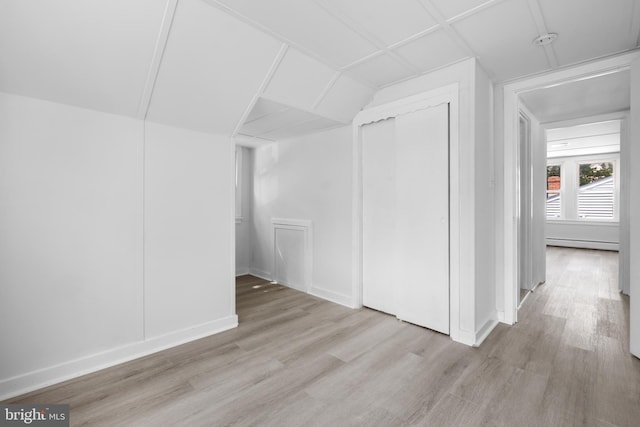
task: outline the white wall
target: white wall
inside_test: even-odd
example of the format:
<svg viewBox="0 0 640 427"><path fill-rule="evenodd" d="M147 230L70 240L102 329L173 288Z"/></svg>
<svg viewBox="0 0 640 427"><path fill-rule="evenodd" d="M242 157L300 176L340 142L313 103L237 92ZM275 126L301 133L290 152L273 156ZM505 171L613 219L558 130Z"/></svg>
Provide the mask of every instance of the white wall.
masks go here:
<svg viewBox="0 0 640 427"><path fill-rule="evenodd" d="M147 126L146 159L144 155L144 126L141 121L40 100L0 93L0 326L0 399L91 371L234 326L236 322L232 297L232 201L231 146L228 139L155 125Z"/></svg>
<svg viewBox="0 0 640 427"><path fill-rule="evenodd" d="M504 231L505 223L505 217L504 212L505 208L504 201L505 184L504 175L504 157L505 153L504 128L504 85L496 85L494 88L494 111L493 118L494 140L495 197L494 224L495 254L495 271L494 275L496 284L495 302L499 320L503 321L505 317L505 282L504 265L502 261L505 257Z"/></svg>
<svg viewBox="0 0 640 427"><path fill-rule="evenodd" d="M236 261L236 276L251 273L253 238L253 149L245 147L237 147L238 150L242 150L242 159L240 179L241 195L241 218L236 218L235 235L236 249L235 247Z"/></svg>
<svg viewBox="0 0 640 427"><path fill-rule="evenodd" d="M630 350L636 357L640 357L640 263L632 261L640 258L640 168L630 168L630 183L629 188L630 200L629 231L630 253L629 257L631 261L630 268ZM640 139L640 59L636 59L632 64L631 71L631 104L629 125L630 129L630 141L628 153L630 158L629 165L640 165L640 147L638 143Z"/></svg>
<svg viewBox="0 0 640 427"><path fill-rule="evenodd" d="M475 263L476 267L475 276L475 317L476 331L496 320L494 267L495 251L494 209L493 136L492 124L493 114L493 86L485 71L476 66L475 75L475 180L474 196L475 200Z"/></svg>
<svg viewBox="0 0 640 427"><path fill-rule="evenodd" d="M254 222L255 226L253 264L253 273L271 279L273 272L273 229L272 218L282 218L312 221L313 234L312 257L312 276L310 292L338 303L349 305L351 296L351 179L352 139L351 127L347 126L332 130L282 141L278 143L255 149L254 156Z"/></svg>
<svg viewBox="0 0 640 427"><path fill-rule="evenodd" d="M138 263L137 196L137 144L142 135L142 124L134 120L54 103L0 93L0 335L2 342L0 369L0 395L7 391L2 384L4 380L142 339L142 292L137 274Z"/></svg>
<svg viewBox="0 0 640 427"><path fill-rule="evenodd" d="M230 317L235 314L235 307L231 304L233 255L230 251L233 237L231 206L234 206L233 177L233 145L229 138L151 123L147 123L145 154L145 214L144 218L145 260L145 324L147 337L153 337Z"/></svg>

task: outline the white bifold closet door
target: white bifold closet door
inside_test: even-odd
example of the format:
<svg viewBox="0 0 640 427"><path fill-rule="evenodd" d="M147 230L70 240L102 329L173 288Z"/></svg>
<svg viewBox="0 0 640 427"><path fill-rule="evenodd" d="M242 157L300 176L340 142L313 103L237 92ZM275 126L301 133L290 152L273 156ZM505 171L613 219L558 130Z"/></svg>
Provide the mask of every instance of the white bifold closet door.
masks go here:
<svg viewBox="0 0 640 427"><path fill-rule="evenodd" d="M363 176L363 305L396 315L399 319L448 334L449 328L449 123L447 103L438 106L401 115L395 118L364 126L362 130Z"/></svg>

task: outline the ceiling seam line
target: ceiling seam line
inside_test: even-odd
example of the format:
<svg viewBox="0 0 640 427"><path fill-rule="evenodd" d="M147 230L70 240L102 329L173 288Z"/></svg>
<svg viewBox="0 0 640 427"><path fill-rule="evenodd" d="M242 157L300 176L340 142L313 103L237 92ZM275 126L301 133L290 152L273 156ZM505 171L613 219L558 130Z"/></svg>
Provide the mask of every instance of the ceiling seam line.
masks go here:
<svg viewBox="0 0 640 427"><path fill-rule="evenodd" d="M341 70L343 68L329 59L322 56L308 49L288 38L277 32L272 30L250 18L229 7L217 0L201 0L206 3L230 15L251 26L255 29L272 37L283 43L284 43L323 64L335 71ZM355 79L361 84L371 89L376 89L376 87L365 81L359 79Z"/></svg>
<svg viewBox="0 0 640 427"><path fill-rule="evenodd" d="M543 13L538 0L527 0L528 7L537 30L540 36L550 33L549 32ZM557 58L557 55L551 44L543 46L545 54L549 67L556 70L559 66L559 62Z"/></svg>
<svg viewBox="0 0 640 427"><path fill-rule="evenodd" d="M328 83L320 94L312 104L311 109L315 112L320 104L325 98L333 87L342 74L342 71L336 71Z"/></svg>
<svg viewBox="0 0 640 427"><path fill-rule="evenodd" d="M334 10L323 0L313 0L316 4L359 36L367 41L384 54L391 56L398 62L405 67L416 73L420 71L418 67L415 66L405 59L395 53L390 51L385 43L383 42L363 28L361 24L351 19L344 18L341 13L338 13Z"/></svg>
<svg viewBox="0 0 640 427"><path fill-rule="evenodd" d="M244 124L251 111L273 78L283 59L289 47L285 42L281 46L264 78L250 102L235 127L232 133L232 137L236 136Z"/></svg>
<svg viewBox="0 0 640 427"><path fill-rule="evenodd" d="M160 71L164 54L165 53L179 0L167 0L157 39L142 95L139 103L137 115L138 118L146 121L151 105L154 90Z"/></svg>
<svg viewBox="0 0 640 427"><path fill-rule="evenodd" d="M470 56L475 58L479 58L479 56L468 44L464 39L447 21L437 8L432 4L430 0L417 0L423 7L436 21L442 28L454 41L460 47Z"/></svg>

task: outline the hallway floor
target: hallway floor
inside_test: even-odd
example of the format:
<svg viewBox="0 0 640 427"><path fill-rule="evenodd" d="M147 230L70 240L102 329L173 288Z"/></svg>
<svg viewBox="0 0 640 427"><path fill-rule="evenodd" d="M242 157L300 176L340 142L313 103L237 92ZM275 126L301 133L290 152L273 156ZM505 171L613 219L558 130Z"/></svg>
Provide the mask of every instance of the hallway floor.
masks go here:
<svg viewBox="0 0 640 427"><path fill-rule="evenodd" d="M13 399L17 402L71 404L71 424L167 426L171 425L376 426L417 425L448 426L637 426L640 419L640 361L628 353L628 299L617 292L617 253L549 247L547 282L530 295L519 314L520 322L514 326L499 325L480 348L472 348L452 342L448 337L371 310L352 310L248 275L237 279L237 310L241 321L238 328Z"/></svg>

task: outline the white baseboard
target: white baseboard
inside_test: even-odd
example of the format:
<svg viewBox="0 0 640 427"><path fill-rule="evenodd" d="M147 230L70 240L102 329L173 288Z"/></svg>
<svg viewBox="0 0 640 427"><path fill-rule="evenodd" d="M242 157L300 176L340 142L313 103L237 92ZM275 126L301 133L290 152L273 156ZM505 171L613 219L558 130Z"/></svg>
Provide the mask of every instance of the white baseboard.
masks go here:
<svg viewBox="0 0 640 427"><path fill-rule="evenodd" d="M316 286L312 286L308 292L309 294L332 302L345 306L349 308L356 308L353 306L352 297L339 293L322 288Z"/></svg>
<svg viewBox="0 0 640 427"><path fill-rule="evenodd" d="M493 319L489 319L478 331L474 333L470 331L460 330L456 331L452 330L450 332L450 336L453 341L470 346L479 347L486 338L491 332L498 324L498 320Z"/></svg>
<svg viewBox="0 0 640 427"><path fill-rule="evenodd" d="M450 330L450 337L453 341L470 346L474 346L476 341L475 333L461 330L453 331L455 330Z"/></svg>
<svg viewBox="0 0 640 427"><path fill-rule="evenodd" d="M505 312L503 311L498 311L497 314L497 321L500 323L507 323L505 319Z"/></svg>
<svg viewBox="0 0 640 427"><path fill-rule="evenodd" d="M236 270L236 277L242 276L245 275L250 275L251 273L251 269L249 268L239 268L237 269Z"/></svg>
<svg viewBox="0 0 640 427"><path fill-rule="evenodd" d="M260 278L264 280L270 281L272 280L272 276L270 272L264 270L253 268L251 268L249 273L247 274L250 274L256 277Z"/></svg>
<svg viewBox="0 0 640 427"><path fill-rule="evenodd" d="M498 324L498 320L493 319L489 319L480 329L476 334L475 340L474 347L479 347L482 343L489 335Z"/></svg>
<svg viewBox="0 0 640 427"><path fill-rule="evenodd" d="M132 360L195 340L219 333L239 326L236 314L200 325L116 348L53 366L41 369L6 379L0 380L0 401L24 394L42 388Z"/></svg>

